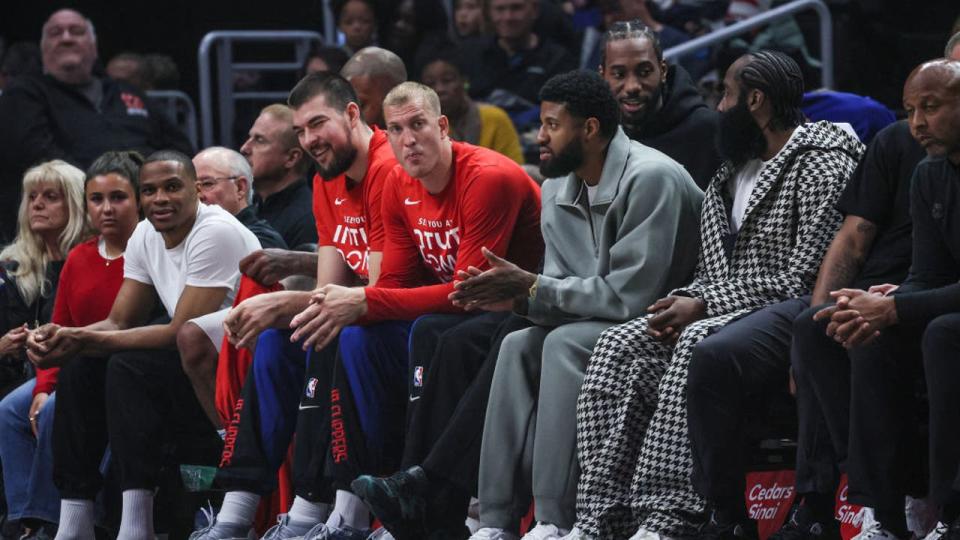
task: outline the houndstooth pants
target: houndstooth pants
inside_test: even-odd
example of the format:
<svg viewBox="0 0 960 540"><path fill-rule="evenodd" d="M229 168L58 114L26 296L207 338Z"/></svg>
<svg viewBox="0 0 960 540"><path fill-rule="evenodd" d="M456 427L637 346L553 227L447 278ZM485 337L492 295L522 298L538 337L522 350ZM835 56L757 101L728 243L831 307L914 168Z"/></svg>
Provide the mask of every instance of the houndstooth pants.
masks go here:
<svg viewBox="0 0 960 540"><path fill-rule="evenodd" d="M581 474L577 497L577 527L587 534L607 540L630 538L640 526L649 531L672 536L692 533L692 524L703 509L703 501L689 483L692 464L686 421L686 375L693 347L713 331L733 319L734 313L694 322L684 330L675 346L661 344L647 334L647 316L609 328L600 336L589 363L577 406L578 433L577 438Z"/></svg>

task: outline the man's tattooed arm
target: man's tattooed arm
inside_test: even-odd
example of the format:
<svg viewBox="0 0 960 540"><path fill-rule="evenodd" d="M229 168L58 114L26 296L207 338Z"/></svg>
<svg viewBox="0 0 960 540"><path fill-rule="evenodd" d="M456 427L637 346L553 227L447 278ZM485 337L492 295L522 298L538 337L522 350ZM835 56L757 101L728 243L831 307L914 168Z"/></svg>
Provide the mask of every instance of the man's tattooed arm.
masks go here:
<svg viewBox="0 0 960 540"><path fill-rule="evenodd" d="M859 273L876 237L877 229L875 224L861 217L849 215L845 219L840 229L831 244L822 262L810 305L814 306L826 303L830 300L829 292L849 286Z"/></svg>

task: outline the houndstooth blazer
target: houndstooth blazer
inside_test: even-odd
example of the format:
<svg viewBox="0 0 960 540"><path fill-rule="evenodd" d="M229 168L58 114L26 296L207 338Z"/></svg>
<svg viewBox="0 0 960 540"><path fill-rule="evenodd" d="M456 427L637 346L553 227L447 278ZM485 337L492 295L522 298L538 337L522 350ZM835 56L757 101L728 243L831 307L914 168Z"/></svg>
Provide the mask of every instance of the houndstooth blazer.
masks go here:
<svg viewBox="0 0 960 540"><path fill-rule="evenodd" d="M672 293L704 299L708 317L729 316L722 318L728 320L779 301L808 294L815 282L820 263L842 220L835 204L846 182L850 178L863 154L864 146L854 137L832 123L822 121L800 125L791 140L763 170L747 203L746 212L729 257L724 246L731 233L724 197L735 174L730 162L723 164L711 181L705 194L701 217L702 244L694 282Z"/></svg>

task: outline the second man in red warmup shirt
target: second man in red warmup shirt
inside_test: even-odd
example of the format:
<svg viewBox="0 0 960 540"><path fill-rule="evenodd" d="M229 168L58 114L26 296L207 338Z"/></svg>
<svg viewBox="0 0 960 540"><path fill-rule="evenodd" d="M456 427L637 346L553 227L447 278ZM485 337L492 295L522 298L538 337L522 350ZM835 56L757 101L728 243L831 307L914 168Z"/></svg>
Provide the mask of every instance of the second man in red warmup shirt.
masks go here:
<svg viewBox="0 0 960 540"><path fill-rule="evenodd" d="M397 468L402 448L406 394L408 322L425 314L460 311L448 301L457 271L487 267L483 246L531 271L537 268L544 252L540 226L540 188L511 160L490 150L449 140L447 118L441 115L438 96L426 86L409 82L395 87L383 100L389 142L400 164L385 184L382 199L384 246L380 277L376 285L362 289L329 285L318 290L311 307L293 319L294 337L316 347L323 347L338 333L343 372L354 394L356 421L347 416L343 426L349 440L362 438L366 451L342 462L337 477L345 481L364 473L389 472ZM381 343L380 352L373 354L370 342Z"/></svg>

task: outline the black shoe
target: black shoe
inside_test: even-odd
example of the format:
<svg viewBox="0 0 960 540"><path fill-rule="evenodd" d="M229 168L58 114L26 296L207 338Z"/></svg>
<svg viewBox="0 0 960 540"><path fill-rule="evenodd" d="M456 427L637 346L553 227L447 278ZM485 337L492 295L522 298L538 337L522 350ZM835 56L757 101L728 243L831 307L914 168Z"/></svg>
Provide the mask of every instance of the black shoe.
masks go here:
<svg viewBox="0 0 960 540"><path fill-rule="evenodd" d="M469 529L465 526L461 526L456 528L450 528L434 530L430 532L426 538L429 540L468 540L471 535Z"/></svg>
<svg viewBox="0 0 960 540"><path fill-rule="evenodd" d="M841 539L839 523L835 519L821 520L816 519L805 505L795 503L785 523L775 532L767 540L837 540Z"/></svg>
<svg viewBox="0 0 960 540"><path fill-rule="evenodd" d="M389 477L382 478L365 475L359 477L351 483L352 492L362 499L371 511L397 540L420 539L424 538L423 532L426 513L426 495L430 485L425 473L420 467L413 467L407 470L399 472Z"/></svg>
<svg viewBox="0 0 960 540"><path fill-rule="evenodd" d="M700 527L700 529L696 535L697 540L758 540L758 531L756 522L748 518L744 518L736 521L728 521L721 519L718 512L715 510L710 513L709 519Z"/></svg>

